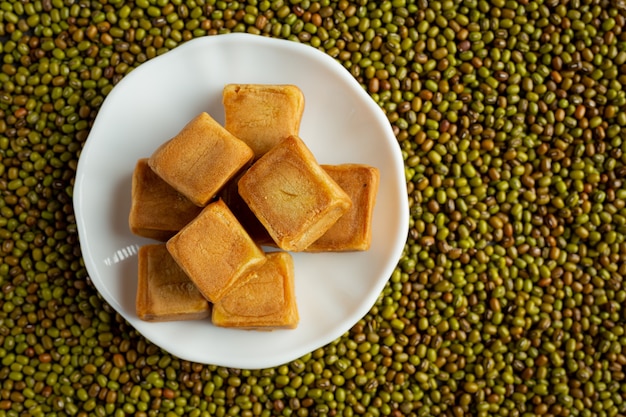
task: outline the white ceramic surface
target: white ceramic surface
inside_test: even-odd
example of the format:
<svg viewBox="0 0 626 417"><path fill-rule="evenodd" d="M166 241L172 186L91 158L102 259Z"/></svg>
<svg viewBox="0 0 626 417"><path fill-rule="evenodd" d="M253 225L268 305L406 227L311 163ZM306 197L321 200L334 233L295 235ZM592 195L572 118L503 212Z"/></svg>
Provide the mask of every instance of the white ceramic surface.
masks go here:
<svg viewBox="0 0 626 417"><path fill-rule="evenodd" d="M400 258L407 236L409 215L402 156L388 121L382 111L342 65L317 49L294 42L244 34L229 34L195 39L138 67L123 79L109 94L102 106L80 157L74 192L74 203L82 252L91 280L107 302L149 340L180 358L201 363L252 369L276 366L295 359L332 341L348 331L374 304ZM151 241L132 235L127 224L130 202L131 176L137 159L149 156L157 146L175 134L199 112L208 111L218 122L224 122L221 93L225 83L264 83L295 84L303 91L306 103L300 134L320 163L331 164L352 162L369 164L380 168L381 180L373 220L373 242L370 251L350 253L294 254L296 295L301 319L297 329L267 332L216 328L209 320L154 323L140 321L135 312L137 248Z"/></svg>

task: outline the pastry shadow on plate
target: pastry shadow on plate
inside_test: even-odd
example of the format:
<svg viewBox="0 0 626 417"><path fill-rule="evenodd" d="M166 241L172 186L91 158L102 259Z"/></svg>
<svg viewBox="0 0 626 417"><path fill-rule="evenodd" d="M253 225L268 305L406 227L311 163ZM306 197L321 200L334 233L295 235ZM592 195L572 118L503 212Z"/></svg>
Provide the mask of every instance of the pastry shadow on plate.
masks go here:
<svg viewBox="0 0 626 417"><path fill-rule="evenodd" d="M126 237L132 234L128 222L131 204L131 193L132 171L126 175L120 177L115 185L112 193L109 199L108 203L110 207L108 211L110 218L107 219L113 234L119 237Z"/></svg>
<svg viewBox="0 0 626 417"><path fill-rule="evenodd" d="M117 265L118 273L117 279L120 280L119 284L119 293L117 299L121 306L123 311L135 315L136 307L137 281L137 255L135 252L135 255L124 260Z"/></svg>
<svg viewBox="0 0 626 417"><path fill-rule="evenodd" d="M102 220L107 221L112 233L116 237L115 241L117 245L103 261L105 265L116 270L116 278L118 282L113 284L109 287L112 292L117 292L117 294L112 294L124 311L134 313L137 281L137 252L140 246L151 240L135 236L131 233L128 221L131 199L131 185L132 173L120 176L108 201L109 207L108 214L109 218Z"/></svg>

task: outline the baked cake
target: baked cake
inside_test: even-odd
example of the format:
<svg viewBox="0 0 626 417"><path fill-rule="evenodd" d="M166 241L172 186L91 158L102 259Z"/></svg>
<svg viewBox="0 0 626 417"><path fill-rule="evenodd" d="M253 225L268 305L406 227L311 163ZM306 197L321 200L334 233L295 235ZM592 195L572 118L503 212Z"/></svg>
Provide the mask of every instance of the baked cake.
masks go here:
<svg viewBox="0 0 626 417"><path fill-rule="evenodd" d="M167 248L172 256L206 298L212 302L216 302L227 293L230 288L237 284L250 272L263 264L266 260L265 254L246 232L222 200L220 199L206 206L200 214L167 242Z"/></svg>
<svg viewBox="0 0 626 417"><path fill-rule="evenodd" d="M260 157L286 137L299 134L299 129L304 109L304 96L302 92L296 85L249 84L227 84L223 90L223 105L225 113L225 120L224 127L234 135L245 142L253 149L256 158Z"/></svg>
<svg viewBox="0 0 626 417"><path fill-rule="evenodd" d="M318 163L311 152L298 136L290 136L272 149L259 159L244 173L238 183L239 194L266 229L279 248L290 251L302 251L319 238L345 213L349 210L352 204L350 198Z"/></svg>
<svg viewBox="0 0 626 417"><path fill-rule="evenodd" d="M232 290L213 306L212 323L218 326L269 330L279 328L295 328L299 320L294 285L294 267L291 255L286 252L271 252L266 254L267 261L264 265L252 272L244 284L238 286Z"/></svg>
<svg viewBox="0 0 626 417"><path fill-rule="evenodd" d="M210 304L169 254L164 243L144 245L138 249L138 279L136 301L136 313L141 320L150 321L165 321L202 319L210 317L211 311Z"/></svg>
<svg viewBox="0 0 626 417"><path fill-rule="evenodd" d="M198 206L204 206L211 201L223 186L253 158L254 154L251 148L228 131L207 113L203 112L190 121L178 134L158 147L151 156L148 161L151 168L164 180Z"/></svg>

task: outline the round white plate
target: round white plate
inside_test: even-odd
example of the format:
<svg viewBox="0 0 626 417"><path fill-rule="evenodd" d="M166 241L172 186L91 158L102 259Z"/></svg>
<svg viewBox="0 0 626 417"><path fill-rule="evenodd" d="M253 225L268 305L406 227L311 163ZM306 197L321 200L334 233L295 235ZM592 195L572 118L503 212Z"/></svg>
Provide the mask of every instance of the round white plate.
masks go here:
<svg viewBox="0 0 626 417"><path fill-rule="evenodd" d="M246 34L229 34L194 39L161 56L154 58L131 72L111 92L102 105L79 160L74 191L74 203L82 252L90 278L105 300L150 341L182 359L208 364L253 369L276 366L293 360L334 340L350 329L372 307L398 262L407 238L409 216L402 156L389 122L383 112L343 66L319 50L299 43ZM131 177L137 159L150 156L156 147L174 135L190 120L202 111L209 112L218 122L223 123L222 90L226 83L295 84L303 91L306 103L299 134L321 164L364 163L380 169L380 185L374 212L371 249L365 252L294 254L296 295L301 321L294 330L257 331L217 328L207 320L152 323L142 321L136 316L137 250L141 245L154 242L132 235L128 226L131 191Z"/></svg>

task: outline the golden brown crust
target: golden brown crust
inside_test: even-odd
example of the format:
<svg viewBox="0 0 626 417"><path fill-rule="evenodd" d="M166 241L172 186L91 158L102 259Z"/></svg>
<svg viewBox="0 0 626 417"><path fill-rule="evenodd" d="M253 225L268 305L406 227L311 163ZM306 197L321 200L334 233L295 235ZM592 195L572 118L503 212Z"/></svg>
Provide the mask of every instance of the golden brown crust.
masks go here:
<svg viewBox="0 0 626 417"><path fill-rule="evenodd" d="M200 293L191 281L180 268L168 253L165 244L149 244L141 247L138 252L138 280L136 300L136 311L139 318L146 321L164 321L204 319L210 317L211 311L210 304Z"/></svg>
<svg viewBox="0 0 626 417"><path fill-rule="evenodd" d="M298 134L304 107L304 96L301 90L295 85L247 84L227 84L223 90L223 104L225 112L225 128L246 143L253 149L256 158L260 157L286 137Z"/></svg>
<svg viewBox="0 0 626 417"><path fill-rule="evenodd" d="M267 262L250 274L251 276L245 283L234 288L213 307L212 320L215 325L225 327L234 327L247 329L268 330L280 328L295 328L300 320L296 304L294 281L294 267L291 255L286 252L271 252L266 254Z"/></svg>
<svg viewBox="0 0 626 417"><path fill-rule="evenodd" d="M253 241L222 200L218 200L206 206L198 216L167 242L167 248L175 260L195 284L203 295L211 302L216 302L227 293L232 286L238 284L249 272L263 264L266 260L264 253Z"/></svg>
<svg viewBox="0 0 626 417"><path fill-rule="evenodd" d="M343 164L339 165L321 165L324 169L350 197L353 203L352 208L341 217L324 235L307 247L306 252L351 251L361 251L368 250L371 245L371 233L372 219L380 177L379 170L374 167L362 164Z"/></svg>
<svg viewBox="0 0 626 417"><path fill-rule="evenodd" d="M131 197L131 206L129 216L129 225L131 232L137 235L162 241L166 241L176 233L197 215L202 210L160 178L148 165L147 158L138 160L132 176Z"/></svg>
<svg viewBox="0 0 626 417"><path fill-rule="evenodd" d="M253 164L238 182L239 193L243 199L267 230L280 249L293 251L302 251L326 232L352 205L350 198L320 166L310 151L299 137L291 136L280 143Z"/></svg>
<svg viewBox="0 0 626 417"><path fill-rule="evenodd" d="M151 168L164 180L198 206L205 206L233 176L253 158L254 154L250 147L234 136L218 123L209 114L203 112L190 121L178 134L157 148L148 161Z"/></svg>

